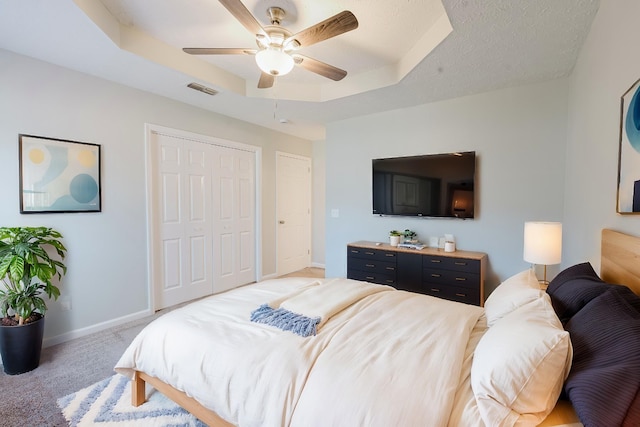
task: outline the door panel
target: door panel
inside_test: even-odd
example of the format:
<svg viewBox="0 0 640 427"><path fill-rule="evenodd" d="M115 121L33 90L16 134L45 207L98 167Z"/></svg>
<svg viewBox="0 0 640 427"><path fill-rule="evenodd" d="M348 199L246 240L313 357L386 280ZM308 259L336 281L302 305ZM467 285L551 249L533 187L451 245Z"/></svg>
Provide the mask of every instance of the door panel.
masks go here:
<svg viewBox="0 0 640 427"><path fill-rule="evenodd" d="M279 275L290 273L310 266L311 262L311 163L309 158L282 153L277 153L277 252L277 271Z"/></svg>
<svg viewBox="0 0 640 427"><path fill-rule="evenodd" d="M151 150L156 153L156 167L159 179L162 184L156 195L157 203L161 206L162 218L158 225L160 244L152 256L164 266L163 286L156 292L156 308L163 308L206 295L211 294L211 267L210 256L211 227L206 219L211 204L207 197L210 186L206 162L208 146L194 142L157 134Z"/></svg>
<svg viewBox="0 0 640 427"><path fill-rule="evenodd" d="M163 251L164 257L163 261L164 269L164 274L163 289L168 290L180 286L181 280L180 243L180 239L165 239L163 242Z"/></svg>
<svg viewBox="0 0 640 427"><path fill-rule="evenodd" d="M162 200L162 208L163 216L162 220L164 224L174 223L178 223L180 219L179 210L179 203L175 203L179 200L180 175L176 174L167 173L162 175L162 192L165 196Z"/></svg>
<svg viewBox="0 0 640 427"><path fill-rule="evenodd" d="M255 154L248 152L224 147L216 146L214 150L215 163L219 166L213 170L213 199L219 202L219 206L214 215L214 253L218 254L214 259L214 269L220 273L214 287L215 292L226 290L239 285L255 281L256 275L255 244L256 240L255 231Z"/></svg>
<svg viewBox="0 0 640 427"><path fill-rule="evenodd" d="M206 280L206 240L201 237L192 237L191 240L190 250L191 256L191 282L198 282Z"/></svg>

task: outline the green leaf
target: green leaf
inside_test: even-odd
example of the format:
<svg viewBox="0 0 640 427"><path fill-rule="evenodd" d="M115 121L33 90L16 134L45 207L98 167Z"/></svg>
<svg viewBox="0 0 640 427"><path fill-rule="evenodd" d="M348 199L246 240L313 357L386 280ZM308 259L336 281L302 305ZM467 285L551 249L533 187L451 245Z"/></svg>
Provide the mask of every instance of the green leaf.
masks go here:
<svg viewBox="0 0 640 427"><path fill-rule="evenodd" d="M29 317L34 310L44 314L47 308L42 295L46 294L49 298L57 299L60 294L59 288L51 283L54 276L61 280L67 270L63 262L67 249L61 241L62 234L55 230L45 227L0 227L0 310L5 315L14 313L23 318Z"/></svg>
<svg viewBox="0 0 640 427"><path fill-rule="evenodd" d="M24 267L25 263L25 259L15 254L12 258L9 269L10 279L16 282L20 281L24 273Z"/></svg>
<svg viewBox="0 0 640 427"><path fill-rule="evenodd" d="M6 253L0 260L0 278L4 278L7 273L8 268L9 269L13 256L9 253Z"/></svg>

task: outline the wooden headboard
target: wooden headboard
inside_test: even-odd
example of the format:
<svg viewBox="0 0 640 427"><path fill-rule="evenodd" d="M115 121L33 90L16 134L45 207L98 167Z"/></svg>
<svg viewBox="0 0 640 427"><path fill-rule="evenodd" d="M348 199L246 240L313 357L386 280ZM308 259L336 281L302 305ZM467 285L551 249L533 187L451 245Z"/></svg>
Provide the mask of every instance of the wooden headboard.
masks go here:
<svg viewBox="0 0 640 427"><path fill-rule="evenodd" d="M600 275L603 280L609 283L620 284L628 287L633 290L636 294L640 295L640 238L608 229L602 229L601 252L601 271Z"/></svg>

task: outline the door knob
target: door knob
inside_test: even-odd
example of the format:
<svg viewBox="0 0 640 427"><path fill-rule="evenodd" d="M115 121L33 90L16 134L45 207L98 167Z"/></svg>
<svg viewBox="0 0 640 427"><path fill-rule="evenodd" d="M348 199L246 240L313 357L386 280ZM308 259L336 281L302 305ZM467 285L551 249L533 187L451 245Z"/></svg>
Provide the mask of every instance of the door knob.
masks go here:
<svg viewBox="0 0 640 427"><path fill-rule="evenodd" d="M279 224L283 224L286 222L284 220L280 220L279 223Z"/></svg>

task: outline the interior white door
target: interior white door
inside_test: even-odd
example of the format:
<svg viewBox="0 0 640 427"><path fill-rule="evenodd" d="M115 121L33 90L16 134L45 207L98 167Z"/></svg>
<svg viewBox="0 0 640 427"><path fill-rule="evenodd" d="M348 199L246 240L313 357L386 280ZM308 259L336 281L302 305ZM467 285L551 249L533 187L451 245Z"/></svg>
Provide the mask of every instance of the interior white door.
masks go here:
<svg viewBox="0 0 640 427"><path fill-rule="evenodd" d="M278 152L276 161L277 199L277 271L279 275L285 274L311 266L311 162L309 158L286 153Z"/></svg>
<svg viewBox="0 0 640 427"><path fill-rule="evenodd" d="M213 184L212 188L214 204L213 220L214 247L214 269L216 276L214 291L218 292L255 281L256 276L255 239L256 208L255 203L255 153L219 146L215 146L213 150Z"/></svg>
<svg viewBox="0 0 640 427"><path fill-rule="evenodd" d="M249 146L190 134L183 132L163 129L163 132L148 131L149 181L151 276L153 292L153 308L157 310L255 281L257 276L257 257L258 249L256 207L256 160L259 156L259 149Z"/></svg>
<svg viewBox="0 0 640 427"><path fill-rule="evenodd" d="M212 239L211 202L211 147L201 143L159 134L153 134L154 140L151 144L152 156L157 167L157 173L154 187L156 205L153 210L158 228L152 255L159 273L160 283L156 285L156 310L204 296L212 293L212 261L211 246Z"/></svg>

